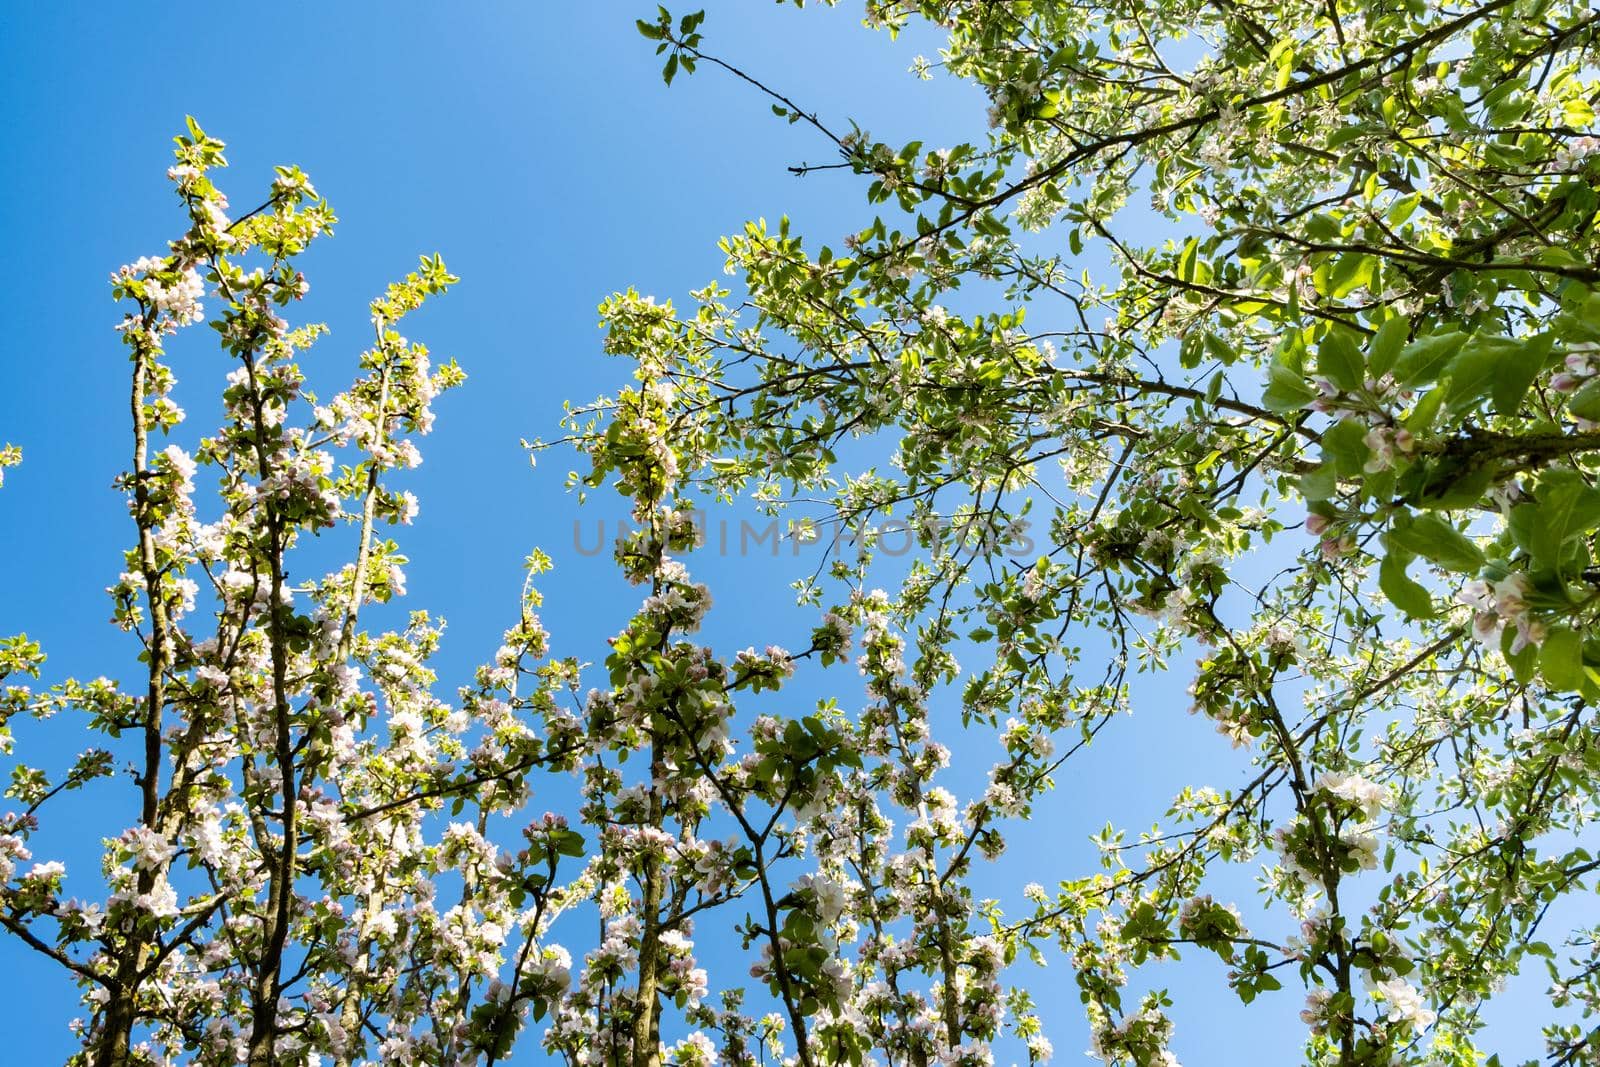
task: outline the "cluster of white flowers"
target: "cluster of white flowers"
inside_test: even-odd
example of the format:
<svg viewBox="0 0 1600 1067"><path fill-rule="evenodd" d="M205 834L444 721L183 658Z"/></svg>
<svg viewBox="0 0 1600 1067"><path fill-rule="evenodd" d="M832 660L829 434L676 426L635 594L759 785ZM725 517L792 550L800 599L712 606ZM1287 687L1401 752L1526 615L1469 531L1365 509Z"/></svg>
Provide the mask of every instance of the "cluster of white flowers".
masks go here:
<svg viewBox="0 0 1600 1067"><path fill-rule="evenodd" d="M1428 1008L1419 991L1409 983L1399 978L1377 981L1374 985L1375 992L1387 1004L1387 1021L1406 1023L1420 1030L1432 1025L1437 1017L1436 1013Z"/></svg>
<svg viewBox="0 0 1600 1067"><path fill-rule="evenodd" d="M1410 456L1415 450L1416 440L1408 429L1374 425L1363 437L1363 442L1371 452L1362 469L1368 473L1375 473L1390 469L1395 466L1397 456Z"/></svg>
<svg viewBox="0 0 1600 1067"><path fill-rule="evenodd" d="M666 1052L668 1062L680 1067L713 1067L718 1061L715 1043L704 1032L696 1031L679 1041Z"/></svg>
<svg viewBox="0 0 1600 1067"><path fill-rule="evenodd" d="M1546 626L1529 613L1528 597L1532 590L1526 574L1514 572L1493 583L1482 579L1468 580L1457 594L1456 600L1474 610L1474 635L1483 643L1498 651L1504 626L1511 625L1517 630L1510 650L1515 653L1530 645L1540 645L1546 634Z"/></svg>
<svg viewBox="0 0 1600 1067"><path fill-rule="evenodd" d="M141 285L144 298L155 311L166 313L172 325L181 326L200 322L204 317L201 301L205 294L204 282L195 266L179 264L157 257L146 256L121 267L111 275L112 285L122 286L136 282ZM160 276L175 274L176 278L169 282L162 281Z"/></svg>
<svg viewBox="0 0 1600 1067"><path fill-rule="evenodd" d="M1329 415L1335 420L1354 419L1376 429L1381 428L1401 432L1393 427L1390 411L1407 403L1414 397L1414 391L1400 385L1391 372L1365 379L1358 390L1346 392L1325 375L1312 375L1309 380L1318 393L1307 405L1308 410ZM1400 447L1399 442L1389 441L1390 447Z"/></svg>
<svg viewBox="0 0 1600 1067"><path fill-rule="evenodd" d="M1319 792L1325 793L1356 805L1368 820L1375 820L1386 806L1388 793L1385 787L1369 780L1359 774L1328 771L1318 776L1314 788Z"/></svg>
<svg viewBox="0 0 1600 1067"><path fill-rule="evenodd" d="M22 876L23 881L39 884L48 884L52 885L65 876L66 870L65 865L59 861L47 861L36 864Z"/></svg>
<svg viewBox="0 0 1600 1067"><path fill-rule="evenodd" d="M1331 991L1318 986L1307 993L1304 1007L1299 1014L1301 1021L1311 1028L1313 1033L1321 1033L1326 1027L1328 1021L1327 1014L1333 995Z"/></svg>
<svg viewBox="0 0 1600 1067"><path fill-rule="evenodd" d="M13 877L18 863L27 861L33 857L23 838L15 833L0 833L0 883L8 881Z"/></svg>
<svg viewBox="0 0 1600 1067"><path fill-rule="evenodd" d="M1108 1063L1114 1063L1126 1059L1153 1067L1182 1067L1168 1047L1173 1031L1172 1021L1156 1006L1146 1005L1138 1012L1125 1016L1117 1025L1097 1025L1091 1032L1091 1046L1087 1053Z"/></svg>
<svg viewBox="0 0 1600 1067"><path fill-rule="evenodd" d="M1377 868L1382 841L1370 826L1348 826L1339 831L1339 841L1356 861L1362 871L1371 871Z"/></svg>
<svg viewBox="0 0 1600 1067"><path fill-rule="evenodd" d="M848 655L851 649L854 635L853 628L848 620L831 611L823 614L820 627L816 631L815 640L820 650L842 657Z"/></svg>
<svg viewBox="0 0 1600 1067"><path fill-rule="evenodd" d="M147 278L145 284L146 293L153 306L169 315L180 324L186 325L200 322L204 316L201 300L205 293L204 284L199 274L193 267L182 269L177 280L166 286L153 277Z"/></svg>
<svg viewBox="0 0 1600 1067"><path fill-rule="evenodd" d="M1567 353L1563 359L1562 369L1551 378L1550 385L1558 393L1569 394L1577 391L1580 387L1600 373L1600 342L1586 341L1572 341L1567 344Z"/></svg>
<svg viewBox="0 0 1600 1067"><path fill-rule="evenodd" d="M1560 171L1575 172L1583 169L1591 158L1600 152L1600 138L1592 135L1582 135L1562 144L1553 158L1554 167Z"/></svg>
<svg viewBox="0 0 1600 1067"><path fill-rule="evenodd" d="M844 911L847 899L846 888L843 883L823 874L804 874L794 882L793 889L808 896L819 920L826 925L834 923Z"/></svg>
<svg viewBox="0 0 1600 1067"><path fill-rule="evenodd" d="M124 832L118 840L119 848L127 852L132 860L135 870L150 871L160 870L175 853L175 847L162 834L146 826L137 826Z"/></svg>

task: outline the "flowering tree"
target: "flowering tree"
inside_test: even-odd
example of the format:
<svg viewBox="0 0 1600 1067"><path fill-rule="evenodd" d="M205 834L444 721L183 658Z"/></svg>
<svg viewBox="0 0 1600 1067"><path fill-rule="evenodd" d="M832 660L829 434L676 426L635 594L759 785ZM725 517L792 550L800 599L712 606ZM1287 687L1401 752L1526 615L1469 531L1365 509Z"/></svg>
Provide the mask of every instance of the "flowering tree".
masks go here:
<svg viewBox="0 0 1600 1067"><path fill-rule="evenodd" d="M708 285L687 313L627 291L602 305L608 350L636 360L636 385L572 415L568 435L589 459L583 487L620 492L635 520L615 559L643 596L592 679L550 651L530 585L500 649L447 703L428 664L441 634L425 612L378 633L363 608L403 595L405 557L379 526L409 522L417 507L387 476L418 461L434 395L464 378L397 332L403 316L456 281L434 257L371 304L375 334L349 390L319 405L296 362L321 331L281 317L307 289L294 261L334 220L302 172L282 167L262 205L234 219L214 182L223 147L191 122L170 175L188 216L183 237L112 276L131 367L133 547L111 597L148 677L5 688L4 716L77 713L109 740L63 769L14 768L0 840L0 926L61 966L84 991L81 1064L491 1064L538 1049L576 1064L976 1064L1052 1054L1017 958L1064 961L1086 1006L1093 1053L1110 1063L1173 1064L1167 996L1123 991L1191 949L1218 955L1239 998L1298 985L1310 1063L1478 1063L1489 1053L1479 1011L1507 976L1543 958L1556 1006L1545 1032L1553 1063L1592 1062L1600 1043L1589 823L1600 765L1596 451L1600 443L1600 316L1593 80L1600 15L1583 3L1489 0L1476 7L923 1L868 4L869 19L893 32L920 18L948 31L948 47L915 70L974 81L993 101L985 136L934 151L835 126L704 49L699 15L641 22L674 76L722 66L836 149L878 215L834 249L755 222L723 244L742 297ZM1134 836L1108 826L1099 870L982 901L971 883L1019 820L1048 816L1124 711L1139 671L1180 672L1238 768L1236 781L1174 781L1164 823ZM694 639L712 601L684 564L701 536L694 509L741 493L787 514L827 560L798 590L818 618L800 640L726 655ZM127 799L111 750L134 753L127 832L108 842L100 882L29 853L53 797L87 787ZM184 432L167 340L206 316L231 364L221 426L189 450L157 441ZM835 695L809 714L760 712L801 665ZM982 788L958 798L946 770L955 742L999 753ZM576 776L573 810L529 817L529 791L547 776ZM0 645L8 683L39 674L43 653L23 636ZM908 567L883 558L887 522L906 520L919 549ZM1257 900L1218 899L1229 867L1261 871ZM696 956L709 937L749 970L709 973Z"/></svg>
<svg viewBox="0 0 1600 1067"><path fill-rule="evenodd" d="M104 678L39 689L13 684L4 690L4 718L78 712L118 750L134 753L128 830L106 844L102 900L63 899L64 865L32 858L28 843L56 797L115 774L111 748L88 748L62 773L15 765L7 795L19 805L0 825L0 925L63 967L84 990L81 1063L352 1064L357 1058L412 1062L412 1044L426 1040L432 1062L466 1062L469 1049L497 1049L514 1001L478 982L514 952L520 1000L542 1003L562 986L564 956L539 944L538 930L562 905L553 880L558 863L583 852L580 836L555 817L533 821L516 847L495 848L482 837L490 815L519 808L533 767L569 765L578 751L582 728L553 707L563 668L530 665L545 653L531 587L498 655L450 708L429 694L439 629L420 611L401 630L374 634L360 625L361 608L404 594L404 557L378 526L411 521L417 501L385 486L388 473L420 462L414 439L430 430L434 395L464 378L453 362L433 368L426 349L396 332L403 316L456 281L435 256L372 302L373 339L350 389L315 407L296 361L323 328L291 325L280 314L308 291L295 260L335 219L298 168L280 168L265 201L234 219L214 179L224 147L190 122L170 172L189 226L164 256L144 258L112 274L113 293L129 308L118 328L131 360L132 468L123 480L137 537L111 593L115 622L137 639L148 677L135 690ZM208 299L228 371L223 424L192 451L155 443L185 421L164 347L174 333L204 320ZM355 526L348 558L316 582L290 582L289 565L320 533L346 520ZM0 645L0 674L38 675L42 651L18 636ZM467 818L435 827L426 819L447 797ZM446 875L459 884L459 904L435 905ZM215 492L199 504L194 478L214 472Z"/></svg>
<svg viewBox="0 0 1600 1067"><path fill-rule="evenodd" d="M1037 1033L1023 993L994 984L984 953L1064 955L1087 1008L1094 1054L1113 1063L1171 1062L1164 995L1124 996L1131 972L1191 946L1220 956L1242 1001L1292 982L1304 987L1309 1060L1334 1063L1479 1062L1480 1007L1513 972L1548 966L1556 1013L1544 1032L1554 1063L1591 1062L1597 1054L1595 928L1579 906L1591 889L1600 645L1596 640L1600 335L1595 62L1600 15L1589 3L1373 4L993 3L869 2L868 22L895 33L920 20L948 34L938 58L912 67L981 86L991 104L985 137L939 147L882 144L856 124L836 125L705 49L699 15L639 22L674 76L710 66L739 77L838 154L821 168L857 174L877 215L833 245L754 222L722 244L742 299L708 286L685 315L628 292L605 306L613 349L640 355L645 377L671 401L680 482L775 502L821 496L830 506L796 522L840 551L801 595L864 630L869 701L850 727L864 763L827 819L874 833L892 806L911 820L890 850L848 862L857 993L824 1013L892 1060L983 1061L1004 1020L1025 1040ZM995 906L963 888L974 859L1001 851L1006 822L1049 811L1045 791L1130 702L1129 672L1186 671L1194 708L1249 757L1237 781L1175 783L1166 822L1134 838L1107 828L1103 869ZM936 784L944 751L929 736L929 709L944 698L999 735L1005 753L964 807ZM873 594L874 546L892 515L918 533L918 558ZM1251 917L1207 892L1229 864L1264 869Z"/></svg>

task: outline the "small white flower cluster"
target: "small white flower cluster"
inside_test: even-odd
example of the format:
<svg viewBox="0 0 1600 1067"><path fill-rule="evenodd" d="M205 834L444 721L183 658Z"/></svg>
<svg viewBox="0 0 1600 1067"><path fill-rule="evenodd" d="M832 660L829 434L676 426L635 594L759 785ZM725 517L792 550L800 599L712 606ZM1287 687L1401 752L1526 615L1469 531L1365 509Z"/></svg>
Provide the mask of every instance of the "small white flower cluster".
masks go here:
<svg viewBox="0 0 1600 1067"><path fill-rule="evenodd" d="M1322 1033L1327 1029L1329 1007L1333 997L1332 991L1319 987L1311 990L1306 996L1305 1005L1299 1014L1301 1021L1309 1027L1313 1033Z"/></svg>
<svg viewBox="0 0 1600 1067"><path fill-rule="evenodd" d="M1560 171L1575 172L1584 168L1590 158L1600 152L1600 139L1592 135L1584 135L1573 139L1559 148L1553 158L1554 167Z"/></svg>
<svg viewBox="0 0 1600 1067"><path fill-rule="evenodd" d="M1212 937L1232 938L1241 936L1246 932L1242 917L1235 904L1219 904L1209 893L1188 899L1179 913L1178 928L1183 936L1202 941Z"/></svg>
<svg viewBox="0 0 1600 1067"><path fill-rule="evenodd" d="M791 677L795 670L794 660L784 648L770 644L762 651L758 652L754 647L746 648L735 655L734 663L737 678L749 679L757 676L774 679Z"/></svg>
<svg viewBox="0 0 1600 1067"><path fill-rule="evenodd" d="M1127 1060L1156 1067L1180 1067L1179 1061L1168 1048L1173 1032L1173 1022L1157 1007L1148 1003L1138 1012L1125 1016L1120 1023L1108 1026L1104 1020L1091 1030L1091 1046L1087 1053L1110 1064Z"/></svg>
<svg viewBox="0 0 1600 1067"><path fill-rule="evenodd" d="M1408 456L1415 450L1416 442L1410 431L1394 425L1390 411L1409 403L1414 392L1400 386L1391 373L1375 378L1367 378L1358 390L1348 394L1325 375L1312 375L1311 382L1318 394L1307 406L1309 410L1325 414L1336 420L1354 419L1370 427L1362 440L1371 453L1363 467L1369 474L1393 468L1399 456Z"/></svg>
<svg viewBox="0 0 1600 1067"><path fill-rule="evenodd" d="M159 871L177 851L164 835L146 826L137 826L124 832L118 840L119 850L126 852L133 861L134 869L140 871Z"/></svg>
<svg viewBox="0 0 1600 1067"><path fill-rule="evenodd" d="M833 924L844 911L846 904L845 885L821 873L801 875L793 884L795 891L807 897L818 919L825 925Z"/></svg>
<svg viewBox="0 0 1600 1067"><path fill-rule="evenodd" d="M1574 341L1567 344L1567 353L1563 359L1562 370L1551 377L1549 386L1557 393L1572 394L1600 375L1600 342L1586 341ZM1590 431L1600 428L1600 424L1591 419L1585 418L1569 411L1579 430Z"/></svg>
<svg viewBox="0 0 1600 1067"><path fill-rule="evenodd" d="M1546 635L1546 626L1529 614L1528 597L1532 590L1526 575L1520 572L1514 572L1493 583L1479 578L1466 582L1456 596L1457 601L1474 610L1474 633L1478 640L1493 649L1500 648L1502 632L1507 624L1516 628L1516 635L1510 648L1513 655L1529 645L1540 645Z"/></svg>
<svg viewBox="0 0 1600 1067"><path fill-rule="evenodd" d="M718 1061L715 1043L704 1032L696 1031L678 1042L666 1051L665 1061L678 1067L713 1067Z"/></svg>
<svg viewBox="0 0 1600 1067"><path fill-rule="evenodd" d="M205 294L205 285L198 272L192 265L177 266L157 257L146 256L121 268L110 277L115 286L137 281L142 283L144 297L155 310L166 313L176 325L187 325L199 322L204 318L201 300ZM158 274L176 273L178 277L170 283L161 281Z"/></svg>
<svg viewBox="0 0 1600 1067"><path fill-rule="evenodd" d="M641 614L651 616L683 633L694 633L711 607L712 599L709 589L705 584L687 581L687 571L674 563L661 582L661 591L646 598L640 608Z"/></svg>
<svg viewBox="0 0 1600 1067"><path fill-rule="evenodd" d="M0 833L0 883L8 881L13 877L18 863L30 860L32 855L23 838L17 834L7 833ZM6 818L7 823L13 821L9 812Z"/></svg>
<svg viewBox="0 0 1600 1067"><path fill-rule="evenodd" d="M1574 392L1600 372L1600 342L1576 341L1567 344L1567 353L1563 359L1562 369L1551 378L1550 385L1554 391L1565 394Z"/></svg>
<svg viewBox="0 0 1600 1067"><path fill-rule="evenodd" d="M1387 804L1388 790L1383 786L1369 780L1358 774L1329 771L1319 775L1314 785L1315 790L1355 804L1369 821L1377 818Z"/></svg>
<svg viewBox="0 0 1600 1067"><path fill-rule="evenodd" d="M853 643L853 629L849 621L832 611L822 614L821 625L814 631L813 640L819 650L842 658L848 655Z"/></svg>
<svg viewBox="0 0 1600 1067"><path fill-rule="evenodd" d="M1426 1006L1421 994L1414 986L1400 978L1376 981L1374 990L1388 1006L1387 1019L1393 1023L1404 1023L1420 1030L1432 1025L1438 1015Z"/></svg>

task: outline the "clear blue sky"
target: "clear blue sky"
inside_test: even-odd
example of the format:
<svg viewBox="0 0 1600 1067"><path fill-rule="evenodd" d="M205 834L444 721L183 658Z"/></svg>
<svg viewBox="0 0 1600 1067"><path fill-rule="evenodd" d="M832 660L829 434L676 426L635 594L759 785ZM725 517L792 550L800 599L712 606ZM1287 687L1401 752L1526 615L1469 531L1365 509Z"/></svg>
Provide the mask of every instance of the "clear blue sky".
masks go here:
<svg viewBox="0 0 1600 1067"><path fill-rule="evenodd" d="M772 118L766 100L710 69L664 90L657 60L631 24L654 5L627 0L587 3L168 5L0 5L0 122L7 131L0 314L7 388L0 392L0 441L23 445L27 459L0 491L0 634L27 630L51 655L49 677L132 674L131 644L108 625L104 587L114 580L132 532L111 481L127 464L126 367L105 275L122 263L161 251L180 221L163 171L186 112L230 145L231 170L220 177L236 206L254 203L276 162L302 165L344 221L305 261L313 288L303 314L334 327L310 361L315 379L341 384L366 337L365 302L424 252L439 251L463 283L407 329L441 356L458 356L471 380L439 405L439 426L410 485L422 499L421 519L401 539L413 558L408 601L451 620L440 670L448 691L494 648L514 610L522 557L536 544L556 559L545 615L558 652L596 661L636 603L605 559L573 552L575 520L587 545L617 509L580 511L561 486L566 458L549 454L530 472L518 438L555 435L562 402L614 391L629 367L601 356L594 307L608 292L631 285L667 299L722 276L716 238L753 217L789 214L813 241L836 241L871 217L853 178L832 173L794 179L785 165L829 158L816 136ZM835 120L854 118L888 141L977 135L984 105L968 88L914 80L905 69L929 39L895 42L859 28L857 5L801 12L755 0L708 4L707 46ZM1087 833L1108 821L1146 826L1182 783L1229 784L1227 744L1187 714L1181 681L1148 683L1139 715L1149 720L1109 738L1095 763L1061 781L1060 816L1014 834L1012 852L982 883L1051 882L1085 869ZM1220 985L1220 967L1195 959L1151 975L1176 994L1177 1052L1186 1064L1286 1061L1299 1047L1298 994L1269 995L1247 1012ZM782 611L793 563L701 556L691 562L718 598L710 635L730 651L754 643L804 644L804 617ZM10 1023L0 1064L58 1064L73 1047L65 1028L77 998L57 970L0 937L0 990ZM108 806L125 782L58 815L36 850L92 877L100 836L122 829ZM1074 1063L1088 1041L1071 979L1059 960L1034 987L1062 1062ZM179 400L199 419L227 369L216 352L178 359ZM88 743L64 721L21 731L21 758L65 757ZM1535 1052L1533 1027L1511 1024L1500 1033L1524 1055ZM853 672L833 674L846 702L855 696ZM530 1042L518 1062L539 1059Z"/></svg>

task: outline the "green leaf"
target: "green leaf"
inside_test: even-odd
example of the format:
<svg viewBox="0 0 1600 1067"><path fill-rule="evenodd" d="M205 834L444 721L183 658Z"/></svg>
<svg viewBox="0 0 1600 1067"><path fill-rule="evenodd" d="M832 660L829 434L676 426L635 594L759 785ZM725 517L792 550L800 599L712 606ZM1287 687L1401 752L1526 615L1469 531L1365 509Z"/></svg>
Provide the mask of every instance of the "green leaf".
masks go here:
<svg viewBox="0 0 1600 1067"><path fill-rule="evenodd" d="M1212 333L1208 332L1203 335L1205 350L1210 357L1219 361L1226 365L1234 363L1238 358L1238 352L1221 338Z"/></svg>
<svg viewBox="0 0 1600 1067"><path fill-rule="evenodd" d="M1547 364L1554 342L1553 334L1544 333L1520 342L1515 351L1507 353L1497 366L1491 393L1496 413L1508 417L1515 415L1534 379Z"/></svg>
<svg viewBox="0 0 1600 1067"><path fill-rule="evenodd" d="M1582 638L1577 632L1567 628L1559 628L1548 633L1541 646L1539 660L1541 673L1550 687L1563 691L1577 692L1583 688L1586 677L1583 667Z"/></svg>
<svg viewBox="0 0 1600 1067"><path fill-rule="evenodd" d="M1329 278L1331 293L1335 298L1343 298L1358 288L1369 283L1373 277L1377 262L1376 257L1363 253L1350 252L1343 255L1334 265Z"/></svg>
<svg viewBox="0 0 1600 1067"><path fill-rule="evenodd" d="M1380 564L1378 585L1389 601L1411 618L1431 618L1436 614L1431 597L1427 589L1407 575L1406 568L1412 557L1410 553L1391 547Z"/></svg>
<svg viewBox="0 0 1600 1067"><path fill-rule="evenodd" d="M1453 413L1468 409L1487 393L1493 393L1496 410L1503 415L1514 414L1533 379L1545 364L1553 338L1547 334L1528 339L1483 335L1472 336L1451 363L1449 372L1448 403Z"/></svg>
<svg viewBox="0 0 1600 1067"><path fill-rule="evenodd" d="M1455 510L1479 506L1500 471L1500 463L1493 461L1483 461L1467 466L1459 462L1438 461L1434 462L1419 462L1412 467L1418 479L1414 490L1406 498L1427 510Z"/></svg>
<svg viewBox="0 0 1600 1067"><path fill-rule="evenodd" d="M1428 383L1438 379L1467 340L1467 335L1458 329L1425 336L1406 346L1395 360L1393 374L1401 385L1411 386Z"/></svg>
<svg viewBox="0 0 1600 1067"><path fill-rule="evenodd" d="M1411 321L1405 316L1395 316L1384 321L1371 341L1368 363L1371 373L1376 377L1380 377L1391 370L1409 335Z"/></svg>
<svg viewBox="0 0 1600 1067"><path fill-rule="evenodd" d="M1422 514L1409 519L1397 518L1389 533L1391 542L1448 570L1459 573L1474 573L1484 565L1485 557L1476 544L1443 518L1433 514Z"/></svg>
<svg viewBox="0 0 1600 1067"><path fill-rule="evenodd" d="M1421 198L1420 194L1413 193L1394 202L1388 210L1388 220L1391 228L1401 225L1412 215L1420 204Z"/></svg>
<svg viewBox="0 0 1600 1067"><path fill-rule="evenodd" d="M1531 516L1528 550L1541 564L1554 568L1560 565L1564 546L1569 538L1592 531L1600 520L1600 491L1589 487L1577 472L1570 470L1548 470L1541 476L1534 496L1538 506Z"/></svg>
<svg viewBox="0 0 1600 1067"><path fill-rule="evenodd" d="M1339 476L1349 478L1359 477L1364 471L1364 466L1371 452L1364 440L1367 430L1363 424L1353 419L1345 419L1324 433L1321 440L1324 463L1331 463Z"/></svg>
<svg viewBox="0 0 1600 1067"><path fill-rule="evenodd" d="M1477 335L1468 340L1451 362L1448 372L1448 381L1445 389L1447 406L1452 413L1457 413L1471 406L1488 392L1496 376L1496 368L1504 354L1504 348L1495 342L1502 342L1507 339Z"/></svg>
<svg viewBox="0 0 1600 1067"><path fill-rule="evenodd" d="M1337 490L1337 472L1333 464L1324 462L1301 476L1298 483L1301 494L1309 501L1329 500Z"/></svg>
<svg viewBox="0 0 1600 1067"><path fill-rule="evenodd" d="M1555 318L1553 326L1558 337L1568 342L1600 341L1600 293L1593 293L1581 300L1563 298L1563 312Z"/></svg>
<svg viewBox="0 0 1600 1067"><path fill-rule="evenodd" d="M1572 394L1567 404L1567 410L1576 417L1592 421L1600 421L1600 376L1589 381Z"/></svg>
<svg viewBox="0 0 1600 1067"><path fill-rule="evenodd" d="M1318 350L1318 366L1321 373L1342 390L1348 392L1360 389L1365 377L1365 366L1360 351L1347 333L1341 330L1333 330L1323 339Z"/></svg>
<svg viewBox="0 0 1600 1067"><path fill-rule="evenodd" d="M1405 428L1414 434L1421 434L1430 429L1442 406L1446 393L1444 389L1437 388L1428 391L1416 402L1411 413L1404 420Z"/></svg>
<svg viewBox="0 0 1600 1067"><path fill-rule="evenodd" d="M1268 385L1263 396L1263 405L1274 412L1295 412L1303 409L1318 395L1315 389L1309 385L1301 374L1279 362L1274 361L1268 368Z"/></svg>
<svg viewBox="0 0 1600 1067"><path fill-rule="evenodd" d="M1531 681L1538 665L1539 649L1530 643L1515 653L1511 650L1516 637L1516 629L1508 626L1502 635L1501 650L1511 668L1517 681L1524 684Z"/></svg>

